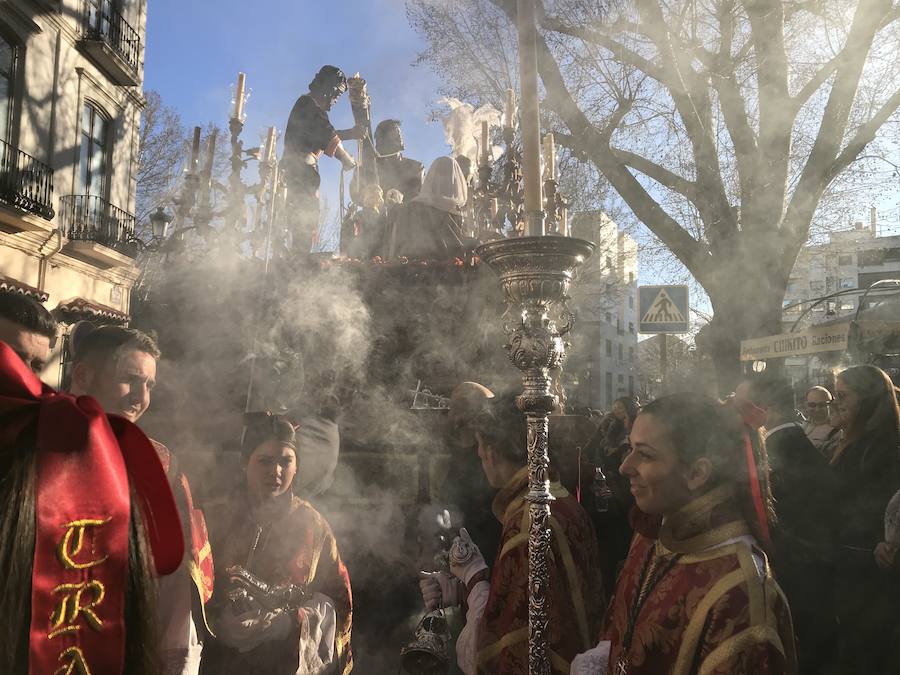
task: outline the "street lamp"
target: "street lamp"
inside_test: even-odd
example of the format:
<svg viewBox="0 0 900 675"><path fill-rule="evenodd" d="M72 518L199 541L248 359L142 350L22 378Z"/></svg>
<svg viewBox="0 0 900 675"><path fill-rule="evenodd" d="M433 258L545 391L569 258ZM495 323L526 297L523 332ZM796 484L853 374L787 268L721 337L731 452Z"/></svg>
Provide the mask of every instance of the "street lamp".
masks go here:
<svg viewBox="0 0 900 675"><path fill-rule="evenodd" d="M163 206L158 206L156 210L149 215L152 237L156 241L161 241L165 239L167 235L169 225L174 218L165 211Z"/></svg>

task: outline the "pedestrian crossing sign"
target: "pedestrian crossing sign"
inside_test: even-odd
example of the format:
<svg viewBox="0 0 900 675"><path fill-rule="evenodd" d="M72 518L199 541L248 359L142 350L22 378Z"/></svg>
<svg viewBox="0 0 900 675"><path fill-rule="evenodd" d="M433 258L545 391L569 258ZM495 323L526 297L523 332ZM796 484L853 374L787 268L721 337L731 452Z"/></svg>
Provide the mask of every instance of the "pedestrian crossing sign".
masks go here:
<svg viewBox="0 0 900 675"><path fill-rule="evenodd" d="M689 302L688 287L684 285L667 285L665 286L642 286L638 288L639 300L639 323L638 332L643 333L659 334L663 333L672 334L687 333L689 328Z"/></svg>

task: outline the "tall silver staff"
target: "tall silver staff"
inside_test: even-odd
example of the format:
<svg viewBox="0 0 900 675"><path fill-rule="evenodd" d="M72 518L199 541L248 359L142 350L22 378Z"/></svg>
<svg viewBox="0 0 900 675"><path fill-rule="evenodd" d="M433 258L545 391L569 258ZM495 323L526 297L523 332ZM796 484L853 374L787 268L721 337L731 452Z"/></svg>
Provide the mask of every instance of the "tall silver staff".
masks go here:
<svg viewBox="0 0 900 675"><path fill-rule="evenodd" d="M531 520L528 543L529 566L529 675L548 675L550 671L548 644L549 563L550 533L548 522L553 497L549 488L549 414L558 400L551 390L550 369L558 368L565 358L567 345L563 339L571 329L574 317L566 305L577 266L593 253L594 243L563 236L544 236L544 219L540 164L541 143L537 81L536 30L533 0L518 0L518 21L522 100L521 118L527 231L530 236L489 242L478 249L478 254L499 276L507 307L504 327L507 337L505 348L513 364L522 372L523 392L517 399L517 405L526 415L529 482L528 500Z"/></svg>

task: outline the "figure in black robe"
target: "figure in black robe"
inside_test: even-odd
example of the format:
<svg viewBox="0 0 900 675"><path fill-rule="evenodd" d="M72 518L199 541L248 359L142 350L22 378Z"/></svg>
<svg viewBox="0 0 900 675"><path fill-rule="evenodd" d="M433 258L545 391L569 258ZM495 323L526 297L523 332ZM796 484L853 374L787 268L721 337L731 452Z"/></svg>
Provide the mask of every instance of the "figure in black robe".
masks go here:
<svg viewBox="0 0 900 675"><path fill-rule="evenodd" d="M290 114L284 137L284 151L281 165L287 186L287 210L291 225L291 230L294 252L301 254L307 254L316 239L319 219L319 188L321 180L318 168L318 159L323 153L340 161L345 171L355 168L355 161L343 147L341 139L359 139L359 129L335 130L328 117L328 112L347 89L347 80L342 71L334 66L323 66L309 86L310 91L297 100Z"/></svg>

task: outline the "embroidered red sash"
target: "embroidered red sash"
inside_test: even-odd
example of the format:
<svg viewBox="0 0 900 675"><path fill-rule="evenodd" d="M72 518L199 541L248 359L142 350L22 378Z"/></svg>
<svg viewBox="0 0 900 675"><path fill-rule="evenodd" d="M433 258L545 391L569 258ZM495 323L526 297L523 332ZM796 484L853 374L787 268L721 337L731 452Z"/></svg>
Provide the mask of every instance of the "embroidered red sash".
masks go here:
<svg viewBox="0 0 900 675"><path fill-rule="evenodd" d="M184 546L176 507L157 454L141 431L123 418L107 417L94 399L70 397L43 384L5 343L0 342L0 452L20 450L27 437L35 444L35 548L33 562L29 670L30 675L107 673L113 675L123 672L125 639L124 609L128 574L130 511L129 477L138 497L157 572L165 575L175 570L182 559Z"/></svg>

